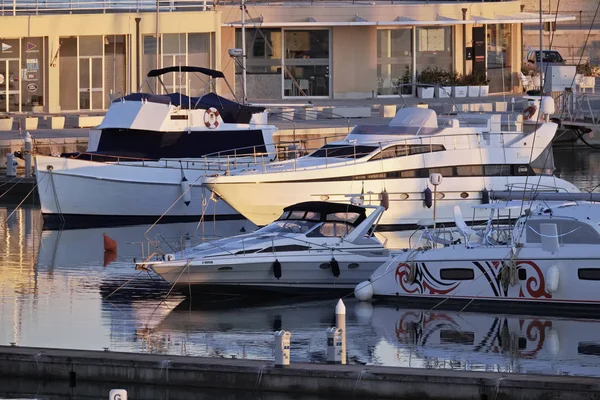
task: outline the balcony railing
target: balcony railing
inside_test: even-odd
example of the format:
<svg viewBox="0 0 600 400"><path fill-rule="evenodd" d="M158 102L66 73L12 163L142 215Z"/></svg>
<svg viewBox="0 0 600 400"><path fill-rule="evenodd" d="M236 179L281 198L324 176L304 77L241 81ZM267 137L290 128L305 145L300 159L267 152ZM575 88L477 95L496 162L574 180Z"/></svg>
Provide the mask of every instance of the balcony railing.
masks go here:
<svg viewBox="0 0 600 400"><path fill-rule="evenodd" d="M155 12L158 8L158 12L191 11L206 11L213 10L221 6L239 6L242 0L0 0L0 16L17 15L66 14L141 12ZM464 3L515 1L513 0L473 0L469 1L461 0L246 0L247 5L255 4L287 6L285 5L330 3L363 5L368 6L372 5L399 4L412 2L429 3L451 2Z"/></svg>

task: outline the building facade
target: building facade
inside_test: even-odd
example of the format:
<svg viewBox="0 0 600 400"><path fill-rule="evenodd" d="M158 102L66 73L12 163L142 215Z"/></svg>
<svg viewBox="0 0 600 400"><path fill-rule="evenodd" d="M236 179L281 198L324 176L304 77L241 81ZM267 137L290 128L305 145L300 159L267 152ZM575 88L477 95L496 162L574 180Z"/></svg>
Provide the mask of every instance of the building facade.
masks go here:
<svg viewBox="0 0 600 400"><path fill-rule="evenodd" d="M463 74L475 69L488 71L491 92L511 92L519 86L516 76L522 61L522 24L536 23L536 15L521 12L520 1L476 1L470 2L414 1L409 2L303 1L272 3L259 0L245 3L243 23L240 1L212 2L191 0L158 2L145 0L105 2L97 1L60 3L49 0L35 3L15 1L0 3L0 113L35 111L53 112L106 110L112 99L144 87L146 91L165 90L145 81L146 73L152 69L186 64L223 70L237 94L243 96L243 60L230 58L228 48L241 48L245 36L246 98L271 100L302 97L342 99L382 96L414 95L412 86L400 84L415 82L420 71L429 65ZM166 90L197 96L208 90L206 78L184 73L166 77Z"/></svg>

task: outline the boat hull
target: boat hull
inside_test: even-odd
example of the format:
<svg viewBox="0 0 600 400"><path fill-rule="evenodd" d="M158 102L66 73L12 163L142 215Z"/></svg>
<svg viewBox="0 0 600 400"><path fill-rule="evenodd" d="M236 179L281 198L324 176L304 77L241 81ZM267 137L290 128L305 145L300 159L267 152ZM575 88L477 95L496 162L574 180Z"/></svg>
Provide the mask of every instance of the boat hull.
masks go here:
<svg viewBox="0 0 600 400"><path fill-rule="evenodd" d="M47 225L77 222L81 225L102 225L155 223L160 217L160 222L176 222L197 221L200 217L225 219L242 218L240 214L220 199L211 200L211 192L201 185L205 170L199 169L155 168L147 166L99 163L91 161L45 156L36 156L36 177L42 212ZM183 174L190 184L190 201L187 206L181 183Z"/></svg>
<svg viewBox="0 0 600 400"><path fill-rule="evenodd" d="M254 223L260 226L268 224L280 216L285 206L296 202L322 200L343 203L348 203L350 194L359 197L363 191L364 204L380 205L379 195L385 187L389 197L389 207L383 215L377 228L391 230L414 229L419 227L419 220L433 218L434 207L428 208L425 203L424 189L431 185L427 178L375 180L365 181L363 186L357 181L291 182L272 182L219 184L219 180L225 182L228 177L220 177L214 182L207 185L212 187L238 211ZM552 176L523 177L485 177L469 179L452 177L446 178L437 190L438 199L435 206L436 222L448 225L454 223L454 206L459 204L465 213L465 219L469 220L486 221L489 216L489 210L480 210L468 211L471 207L482 203L482 189L495 190L506 190L507 185L523 188L527 185L531 186L533 182L541 188L560 188L560 192L579 192L577 188L568 182Z"/></svg>
<svg viewBox="0 0 600 400"><path fill-rule="evenodd" d="M548 314L564 314L593 312L597 313L600 308L600 268L596 268L599 264L600 256L593 246L561 247L559 254L545 253L538 248L524 248L519 251L519 256L510 263L510 249L506 247L494 248L485 247L454 250L450 247L442 249L420 252L413 258L399 257L377 271L370 277L375 297L402 302L404 304L415 304L472 310L479 309Z"/></svg>
<svg viewBox="0 0 600 400"><path fill-rule="evenodd" d="M332 259L331 250L313 251L317 254L294 254L253 257L249 256L237 257L229 257L225 260L198 260L188 265L185 260L171 262L151 263L147 265L165 280L176 287L186 292L210 294L218 293L237 294L262 293L313 294L338 292L344 294L351 294L356 284L366 279L387 260L388 251L380 249L344 254L336 254L335 259L340 267L338 277L334 276L335 269L331 264ZM276 259L279 263L281 273L278 279L274 266Z"/></svg>

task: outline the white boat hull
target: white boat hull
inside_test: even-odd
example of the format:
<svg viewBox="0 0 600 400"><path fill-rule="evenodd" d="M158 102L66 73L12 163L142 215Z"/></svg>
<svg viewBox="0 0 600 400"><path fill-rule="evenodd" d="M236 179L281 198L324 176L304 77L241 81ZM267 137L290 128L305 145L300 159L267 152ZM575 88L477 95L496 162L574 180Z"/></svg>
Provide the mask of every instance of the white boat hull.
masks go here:
<svg viewBox="0 0 600 400"><path fill-rule="evenodd" d="M171 284L184 290L192 286L192 291L208 293L215 290L227 291L227 293L244 293L256 291L267 292L287 292L300 293L339 290L350 294L357 283L368 278L374 271L386 261L389 253L379 248L372 251L363 250L359 252L343 254L335 254L335 258L339 265L339 276L335 277L330 264L332 257L331 250L304 252L288 252L284 255L268 255L231 257L200 260L190 262L183 260L147 264L151 269ZM281 266L281 276L277 279L274 269L274 260L278 260Z"/></svg>
<svg viewBox="0 0 600 400"><path fill-rule="evenodd" d="M527 312L540 311L558 313L562 310L568 314L577 310L591 307L596 312L600 303L599 291L600 287L600 254L590 246L562 246L558 254L547 253L543 255L539 248L522 248L514 262L514 274L510 282L509 267L504 267L507 273L502 273L502 260L509 260L510 249L506 247L484 247L455 251L450 247L438 250L420 252L410 258L400 257L374 273L371 279L374 296L397 299L405 303L409 301L425 302L448 306L452 304L468 304L467 310L472 310L479 304L487 307L498 307L504 311L507 306L527 307ZM472 277L456 278L457 274L466 270L473 271ZM579 276L581 268L589 271L587 277ZM547 305L545 309L539 305Z"/></svg>
<svg viewBox="0 0 600 400"><path fill-rule="evenodd" d="M46 218L62 220L77 219L83 221L93 219L129 223L152 223L162 216L161 222L191 221L196 220L203 216L207 218L241 218L241 215L222 200L215 201L211 200L211 192L201 185L204 174L202 169L185 169L183 172L190 185L191 202L186 206L181 183L182 171L178 168L155 168L144 166L109 164L82 160L43 156L36 156L36 176L42 212Z"/></svg>
<svg viewBox="0 0 600 400"><path fill-rule="evenodd" d="M364 181L364 191L360 181L289 182L289 183L274 182L218 184L219 179L225 180L229 177L219 177L215 189L222 197L227 199L234 208L255 224L261 226L269 223L280 216L284 207L295 202L324 200L348 204L350 194L359 197L364 192L364 204L380 205L379 195L385 188L389 195L389 208L383 215L379 225L397 229L413 229L418 227L418 221L422 219L433 219L434 207L426 208L424 190L430 185L427 178L375 180ZM495 190L505 190L508 184L521 188L534 183L541 188L559 188L561 192L580 192L575 186L568 182L552 176L523 177L489 177L468 179L448 177L437 189L438 200L435 206L437 223L453 223L453 207L458 204L464 210L466 219L487 220L490 213L486 210L478 210L473 214L467 212L471 207L482 203L482 189Z"/></svg>

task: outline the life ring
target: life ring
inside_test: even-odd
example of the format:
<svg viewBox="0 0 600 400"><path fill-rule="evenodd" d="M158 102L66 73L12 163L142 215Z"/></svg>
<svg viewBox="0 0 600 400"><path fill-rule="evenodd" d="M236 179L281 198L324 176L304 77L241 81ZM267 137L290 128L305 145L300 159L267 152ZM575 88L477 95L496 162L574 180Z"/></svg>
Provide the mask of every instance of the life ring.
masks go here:
<svg viewBox="0 0 600 400"><path fill-rule="evenodd" d="M530 107L525 108L522 114L524 120L530 120L537 110L535 106L534 105L528 106Z"/></svg>
<svg viewBox="0 0 600 400"><path fill-rule="evenodd" d="M219 124L218 118L220 115L217 109L213 107L209 107L205 112L204 117L204 122L206 127L210 129L218 128Z"/></svg>

